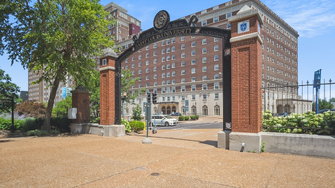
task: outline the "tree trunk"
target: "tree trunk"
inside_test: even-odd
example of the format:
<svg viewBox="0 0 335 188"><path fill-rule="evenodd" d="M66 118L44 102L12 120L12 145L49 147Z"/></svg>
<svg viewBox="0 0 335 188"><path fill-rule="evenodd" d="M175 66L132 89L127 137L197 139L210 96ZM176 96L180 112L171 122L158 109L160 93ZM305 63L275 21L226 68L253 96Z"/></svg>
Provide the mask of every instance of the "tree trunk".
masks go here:
<svg viewBox="0 0 335 188"><path fill-rule="evenodd" d="M51 116L54 103L54 98L55 100L57 90L59 86L61 74L62 73L61 69L59 69L56 74L56 76L52 86L50 94L46 111L46 114L44 122L41 128L43 130L50 131L51 127L50 120L51 120Z"/></svg>

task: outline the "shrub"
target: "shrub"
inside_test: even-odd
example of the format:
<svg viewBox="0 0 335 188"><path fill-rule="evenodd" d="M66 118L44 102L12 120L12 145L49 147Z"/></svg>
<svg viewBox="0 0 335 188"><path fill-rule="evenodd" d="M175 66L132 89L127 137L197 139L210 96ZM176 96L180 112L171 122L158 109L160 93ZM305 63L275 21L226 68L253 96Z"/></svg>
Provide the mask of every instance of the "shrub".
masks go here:
<svg viewBox="0 0 335 188"><path fill-rule="evenodd" d="M29 136L45 136L49 134L47 131L40 130L38 129L34 129L36 130L31 130L27 131L26 135Z"/></svg>
<svg viewBox="0 0 335 188"><path fill-rule="evenodd" d="M198 118L194 115L193 115L191 116L190 117L191 120L196 120Z"/></svg>
<svg viewBox="0 0 335 188"><path fill-rule="evenodd" d="M186 121L187 121L191 118L189 116L185 116L184 119Z"/></svg>
<svg viewBox="0 0 335 188"><path fill-rule="evenodd" d="M185 119L185 117L183 116L179 116L178 121L184 121Z"/></svg>
<svg viewBox="0 0 335 188"><path fill-rule="evenodd" d="M121 122L121 124L125 126L125 130L127 133L131 132L132 129L131 128L129 121L128 121L124 119L122 119Z"/></svg>
<svg viewBox="0 0 335 188"><path fill-rule="evenodd" d="M10 130L12 125L12 123L11 119L0 118L0 130ZM14 125L15 129L20 129L24 121L25 120L14 120Z"/></svg>
<svg viewBox="0 0 335 188"><path fill-rule="evenodd" d="M335 135L335 112L327 112L320 114L316 114L313 112L309 112L302 114L292 114L286 117L273 117L270 112L263 112L263 130L269 132L274 132L295 133L314 134L331 135Z"/></svg>
<svg viewBox="0 0 335 188"><path fill-rule="evenodd" d="M142 112L140 105L135 105L137 106L133 108L133 112L132 119L136 121L140 121L142 118L142 114L141 116Z"/></svg>
<svg viewBox="0 0 335 188"><path fill-rule="evenodd" d="M129 123L132 131L137 132L137 133L143 130L144 130L145 124L144 122L140 121L130 121Z"/></svg>
<svg viewBox="0 0 335 188"><path fill-rule="evenodd" d="M92 118L90 122L93 123L100 123L100 117L95 117L97 118Z"/></svg>
<svg viewBox="0 0 335 188"><path fill-rule="evenodd" d="M32 130L41 129L41 127L43 123L43 119L41 118L28 118L24 120L22 121L24 121L21 126L20 130L24 132L26 132Z"/></svg>

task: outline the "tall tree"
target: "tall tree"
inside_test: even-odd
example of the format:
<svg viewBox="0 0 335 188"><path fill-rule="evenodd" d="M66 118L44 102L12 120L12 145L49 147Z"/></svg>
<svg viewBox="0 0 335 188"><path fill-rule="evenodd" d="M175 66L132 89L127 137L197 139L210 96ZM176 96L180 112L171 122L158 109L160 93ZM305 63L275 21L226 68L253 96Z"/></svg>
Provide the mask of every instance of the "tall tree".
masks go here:
<svg viewBox="0 0 335 188"><path fill-rule="evenodd" d="M55 97L60 82L65 80L67 76L71 76L77 81L88 81L93 74L93 72L97 62L93 59L100 54L102 48L111 47L113 43L108 33L108 26L113 23L106 18L110 16L98 2L98 0L37 0L34 4L29 0L3 0L0 8L0 12L5 12L0 17L0 30L3 29L0 33L1 40L0 49L1 54L5 50L9 53L9 57L13 62L17 61L30 70L41 74L39 81L43 80L50 84L51 90L47 105L46 118L42 129L50 130L50 120Z"/></svg>
<svg viewBox="0 0 335 188"><path fill-rule="evenodd" d="M17 97L17 92L19 92L19 87L15 84L11 82L11 79L9 75L4 73L6 72L0 69L0 112L9 112L12 106L12 98L13 96L15 100L18 96Z"/></svg>
<svg viewBox="0 0 335 188"><path fill-rule="evenodd" d="M133 90L132 91L132 86L134 86L136 82L137 81L141 78L138 77L134 77L134 76L130 70L124 69L122 70L121 85L121 95L124 97L125 101L125 102L130 103L141 94L145 91L145 89Z"/></svg>

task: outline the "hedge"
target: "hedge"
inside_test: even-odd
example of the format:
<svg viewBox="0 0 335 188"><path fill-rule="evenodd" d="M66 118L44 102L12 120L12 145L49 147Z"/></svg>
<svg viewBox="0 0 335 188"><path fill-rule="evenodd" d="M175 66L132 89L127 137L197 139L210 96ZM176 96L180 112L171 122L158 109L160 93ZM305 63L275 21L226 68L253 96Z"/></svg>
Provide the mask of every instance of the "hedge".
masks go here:
<svg viewBox="0 0 335 188"><path fill-rule="evenodd" d="M27 118L23 120L16 120L14 121L15 129L17 130L21 130L22 132L26 132L32 130L36 130L41 129L41 127L44 121L44 119L40 118ZM70 131L70 127L69 126L71 122L72 121L66 118L51 118L50 122L51 124L52 129L59 130L57 131L64 132L68 132ZM10 130L11 126L11 120L0 118L0 130Z"/></svg>
<svg viewBox="0 0 335 188"><path fill-rule="evenodd" d="M145 124L144 122L140 121L130 121L129 124L131 128L131 130L138 133L139 132L143 130L144 130Z"/></svg>
<svg viewBox="0 0 335 188"><path fill-rule="evenodd" d="M263 131L270 132L294 133L308 134L331 135L335 135L335 112L327 112L319 114L315 114L315 112L309 112L302 114L292 114L286 117L275 117L268 111L263 113Z"/></svg>

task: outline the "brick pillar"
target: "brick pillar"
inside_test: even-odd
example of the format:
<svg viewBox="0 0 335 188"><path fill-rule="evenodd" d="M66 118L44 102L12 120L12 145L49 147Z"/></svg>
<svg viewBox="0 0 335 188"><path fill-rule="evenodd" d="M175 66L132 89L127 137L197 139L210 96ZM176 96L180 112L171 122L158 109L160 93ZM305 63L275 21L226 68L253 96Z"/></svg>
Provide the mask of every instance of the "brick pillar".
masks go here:
<svg viewBox="0 0 335 188"><path fill-rule="evenodd" d="M103 125L115 125L115 115L116 105L115 101L116 87L115 81L116 77L116 55L114 52L113 54L109 54L104 57L100 59L100 70L99 68L100 74L100 124Z"/></svg>
<svg viewBox="0 0 335 188"><path fill-rule="evenodd" d="M79 86L73 91L72 92L72 104L73 108L77 108L77 116L75 120L74 119L74 123L89 123L90 119L90 110L89 106L90 104L89 93L85 87Z"/></svg>
<svg viewBox="0 0 335 188"><path fill-rule="evenodd" d="M233 17L229 19L231 26L231 51L232 55L231 59L232 65L231 64L232 82L232 132L238 132L257 133L261 131L261 104L262 106L261 97L261 81L262 77L261 60L261 48L262 40L260 36L260 28L262 24L262 21L257 11L249 7L245 6Z"/></svg>

